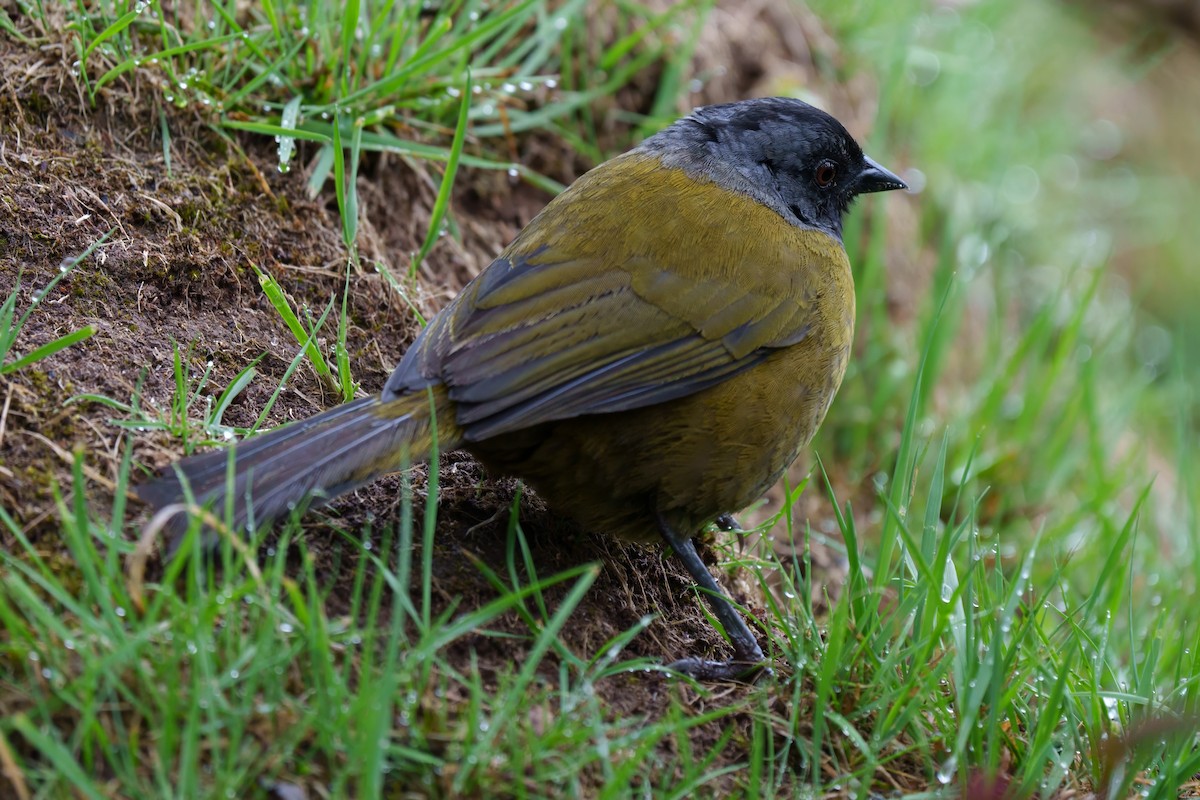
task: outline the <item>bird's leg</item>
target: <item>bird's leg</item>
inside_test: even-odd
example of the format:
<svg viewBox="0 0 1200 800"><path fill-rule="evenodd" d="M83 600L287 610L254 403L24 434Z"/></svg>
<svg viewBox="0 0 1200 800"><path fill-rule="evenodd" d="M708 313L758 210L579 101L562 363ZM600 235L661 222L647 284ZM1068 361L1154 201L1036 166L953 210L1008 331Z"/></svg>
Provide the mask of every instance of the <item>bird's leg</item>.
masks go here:
<svg viewBox="0 0 1200 800"><path fill-rule="evenodd" d="M738 611L734 608L700 558L690 536L678 533L658 514L657 521L660 532L676 553L694 579L704 591L713 610L729 635L735 651L735 658L730 661L710 661L697 658L682 659L668 665L670 669L686 674L698 680L749 680L764 670L764 655L755 637Z"/></svg>

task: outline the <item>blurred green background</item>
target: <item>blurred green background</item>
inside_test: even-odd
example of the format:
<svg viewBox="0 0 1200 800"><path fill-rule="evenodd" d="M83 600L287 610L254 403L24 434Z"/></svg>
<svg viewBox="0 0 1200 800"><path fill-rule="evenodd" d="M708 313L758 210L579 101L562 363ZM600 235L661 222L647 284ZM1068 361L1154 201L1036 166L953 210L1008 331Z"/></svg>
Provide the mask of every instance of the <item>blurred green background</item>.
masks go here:
<svg viewBox="0 0 1200 800"><path fill-rule="evenodd" d="M841 48L836 58L817 61L834 85L854 84L866 64L879 105L868 142L905 166L921 190L912 200L913 227L892 222L890 276L862 276L867 302L889 304L888 320L928 319L948 282L955 284L934 343L933 359L944 366L926 410L938 424L964 425L964 440L982 435L984 474L991 464L1001 506L1032 508L1086 499L1063 469L1107 474L1101 484L1125 483L1126 502L1140 480L1153 481L1158 536L1150 537L1177 566L1194 566L1196 481L1191 452L1196 439L1200 352L1200 194L1197 190L1200 146L1200 50L1193 5L1145 2L824 2L808 3ZM890 337L898 353L923 341L899 324L888 331L865 332L863 346L871 350ZM1093 420L1059 451L1055 440L1075 417L1063 409L1086 403ZM1045 342L1044 358L1021 355L1032 325L1056 331ZM885 352L858 363L869 385L861 402L869 403ZM876 279L887 288L872 294ZM885 317L867 314L866 325ZM1082 313L1077 329L1067 321ZM915 364L910 350L901 361Z"/></svg>

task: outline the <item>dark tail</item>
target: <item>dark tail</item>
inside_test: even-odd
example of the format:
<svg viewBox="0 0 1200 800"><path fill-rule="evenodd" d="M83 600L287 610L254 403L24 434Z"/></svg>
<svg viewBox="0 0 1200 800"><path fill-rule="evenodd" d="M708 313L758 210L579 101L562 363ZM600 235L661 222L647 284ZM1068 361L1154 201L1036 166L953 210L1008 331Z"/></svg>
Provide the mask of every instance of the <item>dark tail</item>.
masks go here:
<svg viewBox="0 0 1200 800"><path fill-rule="evenodd" d="M184 484L197 504L210 507L217 518L224 520L230 504L234 528L263 525L286 514L306 499L320 504L386 474L427 459L433 446L432 418L436 414L439 450L449 450L461 443L461 431L455 423L453 405L439 385L432 397L421 391L384 403L377 396L350 402L291 425L243 441L228 449L186 458L166 468L155 480L137 488L137 495L158 509L186 500ZM187 517L181 513L166 526L176 540L187 528Z"/></svg>

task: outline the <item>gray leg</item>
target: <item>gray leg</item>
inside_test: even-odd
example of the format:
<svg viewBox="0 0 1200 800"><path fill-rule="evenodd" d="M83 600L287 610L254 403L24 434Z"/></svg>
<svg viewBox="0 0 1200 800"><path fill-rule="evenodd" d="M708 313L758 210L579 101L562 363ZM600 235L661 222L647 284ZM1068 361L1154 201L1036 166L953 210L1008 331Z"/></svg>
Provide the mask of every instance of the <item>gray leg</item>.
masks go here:
<svg viewBox="0 0 1200 800"><path fill-rule="evenodd" d="M714 612L730 638L735 652L734 660L723 662L692 658L682 659L669 665L670 669L686 674L698 680L750 680L764 669L764 655L755 637L742 617L725 596L699 557L690 536L679 534L670 527L660 514L657 519L659 530L704 592Z"/></svg>

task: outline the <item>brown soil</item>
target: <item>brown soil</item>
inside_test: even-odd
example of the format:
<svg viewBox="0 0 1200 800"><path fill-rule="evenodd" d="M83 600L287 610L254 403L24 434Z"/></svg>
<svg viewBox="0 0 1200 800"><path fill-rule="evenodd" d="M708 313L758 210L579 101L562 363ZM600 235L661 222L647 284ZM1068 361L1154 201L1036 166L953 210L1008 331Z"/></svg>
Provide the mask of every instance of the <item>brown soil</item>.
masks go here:
<svg viewBox="0 0 1200 800"><path fill-rule="evenodd" d="M164 160L159 98L136 79L114 83L90 106L69 70L74 50L62 43L32 49L0 37L0 293L6 296L20 277L18 315L66 262L112 231L93 255L81 261L36 310L17 343L20 354L84 325L96 325L97 335L13 375L0 384L0 503L42 548L60 548L52 487L69 487L72 453L83 452L91 507L109 508L123 448L131 446L138 479L182 455L179 437L158 431L127 431L112 423L124 415L97 402L66 402L85 393L140 405L165 418L174 391L173 348L177 344L193 377L212 367L204 398L215 398L240 370L262 354L257 377L229 408L226 424L250 426L281 380L298 347L258 285L252 265L276 277L296 305L320 311L343 290L346 257L331 191L310 200L301 169L280 175L272 142L220 132L203 115L167 108L171 169ZM603 570L562 636L574 651L587 656L650 612L660 617L625 650L629 657L722 656L727 648L702 614L686 572L661 549L622 544L574 529L527 495L520 515L540 576L595 560ZM449 453L442 461L437 548L433 556L436 596L473 609L496 594L465 553L504 573L507 514L519 486L512 480L489 480L469 457ZM492 258L548 198L497 173L461 174L453 208L464 240L440 242L408 291L425 315L432 313ZM366 162L360 176L361 217L359 249L366 263L402 276L424 235L437 184L419 165L383 155ZM419 329L413 313L377 272L366 269L351 275L349 348L354 377L366 392L377 391ZM741 33L717 19L727 51L712 56L735 69L709 86L696 102L733 99L779 79L774 67L758 65L765 35L774 59L792 72L811 70L807 43L820 29L806 17L781 19L766 5ZM306 517L306 545L316 554L325 580L336 585L353 575L356 548L329 534L329 517L351 531L369 519L396 520L399 479L392 476ZM655 676L608 680L596 688L615 716L657 715L677 692ZM264 425L303 418L338 401L306 362L289 380ZM485 675L521 662L528 646L522 639L479 635L459 641L450 655L468 669L473 653ZM748 580L722 579L737 599L761 617L762 603ZM693 748L708 749L734 720L692 729ZM555 146L530 143L524 156L544 170L556 161ZM841 97L856 133L867 128L860 105ZM134 538L147 514L135 504L123 529ZM817 528L828 510L819 499L807 502ZM529 631L513 614L495 627ZM728 759L745 759L735 735ZM556 177L569 180L577 165L567 163ZM420 499L425 481L419 469L413 479Z"/></svg>

